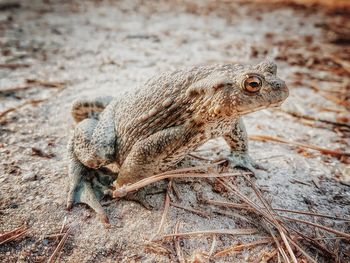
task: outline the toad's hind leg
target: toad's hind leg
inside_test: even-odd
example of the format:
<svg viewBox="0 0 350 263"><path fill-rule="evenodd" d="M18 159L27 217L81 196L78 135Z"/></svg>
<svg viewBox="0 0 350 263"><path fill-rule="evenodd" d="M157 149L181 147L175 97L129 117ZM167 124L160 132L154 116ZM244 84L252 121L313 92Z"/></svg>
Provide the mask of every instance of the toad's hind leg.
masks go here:
<svg viewBox="0 0 350 263"><path fill-rule="evenodd" d="M188 151L188 142L190 141L191 135L183 126L177 126L166 129L153 134L147 138L139 141L134 144L131 150L121 166L115 186L119 187L125 184L131 184L155 174L168 169L170 167L181 161Z"/></svg>
<svg viewBox="0 0 350 263"><path fill-rule="evenodd" d="M67 208L71 209L74 204L81 203L87 204L90 207L99 215L103 223L108 223L108 218L104 210L99 202L103 197L107 195L111 196L112 194L111 188L112 182L116 179L116 175L107 170L103 168L97 169L92 169L86 166L79 161L75 155L72 147L73 147L72 139L69 145L69 164L70 188L67 200Z"/></svg>
<svg viewBox="0 0 350 263"><path fill-rule="evenodd" d="M191 132L184 127L180 126L172 127L158 132L143 140L141 140L134 144L130 152L124 161L120 169L117 180L114 184L117 189L126 184L131 184L155 174L164 171L173 166L180 161L181 161L190 149L188 146L192 136ZM137 201L146 207L150 207L153 205L145 203L144 196L149 194L142 189L138 193L130 194L125 198Z"/></svg>
<svg viewBox="0 0 350 263"><path fill-rule="evenodd" d="M85 119L77 125L68 146L69 166L69 175L71 179L71 184L66 207L70 208L77 203L85 203L95 210L106 223L108 219L102 207L99 202L104 196L111 193L110 186L115 177L105 171L101 167L110 163L115 159L115 135L112 111L107 108L101 115L100 120L92 119Z"/></svg>
<svg viewBox="0 0 350 263"><path fill-rule="evenodd" d="M78 160L71 157L69 169L69 173L71 178L71 184L70 189L68 195L67 204L67 208L71 209L73 205L78 203L82 203L86 204L94 210L99 216L104 223L108 223L108 217L104 210L99 202L105 195L111 195L111 191L109 187L110 184L105 184L106 180L100 180L99 175L106 177L106 175L102 175L104 172L103 171L95 170L89 168L85 166ZM113 181L116 177L111 176L109 182Z"/></svg>

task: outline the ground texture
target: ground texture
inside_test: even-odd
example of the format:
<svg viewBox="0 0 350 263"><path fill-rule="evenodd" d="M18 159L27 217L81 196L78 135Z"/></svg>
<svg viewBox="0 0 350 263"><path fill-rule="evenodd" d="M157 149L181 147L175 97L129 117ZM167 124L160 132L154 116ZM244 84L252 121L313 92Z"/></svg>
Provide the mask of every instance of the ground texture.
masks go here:
<svg viewBox="0 0 350 263"><path fill-rule="evenodd" d="M52 256L64 262L237 262L259 262L269 257L276 262L281 255L273 241L239 250L218 254L224 248L270 237L274 229L265 225L264 220L251 211L221 207L205 203L208 199L240 203L239 199L214 179L178 179L177 184L180 200L170 191L171 203L168 212L164 213L164 193L148 196L156 208L150 211L135 203L123 200L105 202L105 208L110 218L111 227L107 229L87 206L77 206L69 213L65 208L68 183L67 173L66 144L74 123L70 115L70 105L74 99L99 95L123 96L123 92L133 89L158 72L199 64L229 62L256 63L268 57L277 61L280 75L290 88L290 96L281 109L265 110L244 117L250 138L251 156L266 167L268 171L259 171L253 181L271 206L327 214L337 217L347 217L350 213L349 145L350 41L349 16L345 9L331 10L315 5L275 4L222 1L30 1L0 3L0 155L0 244L0 262L45 262ZM317 249L311 244L293 237L317 262L350 262L349 238L350 226L346 221L278 212L294 218L299 218L343 232L334 234L306 224L285 221L292 227L317 240L324 247ZM223 159L229 151L223 140L215 140L207 143L186 160L183 166L202 166L213 160ZM173 232L178 222L178 232L257 228L257 234L240 236L224 234L180 237L174 240L162 236ZM240 176L229 181L255 203L262 207L250 184ZM5 233L23 225L24 234L7 242ZM299 146L270 141L277 138L304 144ZM68 230L63 247L54 253L62 237ZM306 258L293 246L297 259ZM156 236L163 214L165 224ZM307 149L311 144L323 148L316 150ZM342 242L332 237L344 235ZM183 210L179 205L196 211ZM150 241L155 234L157 241Z"/></svg>

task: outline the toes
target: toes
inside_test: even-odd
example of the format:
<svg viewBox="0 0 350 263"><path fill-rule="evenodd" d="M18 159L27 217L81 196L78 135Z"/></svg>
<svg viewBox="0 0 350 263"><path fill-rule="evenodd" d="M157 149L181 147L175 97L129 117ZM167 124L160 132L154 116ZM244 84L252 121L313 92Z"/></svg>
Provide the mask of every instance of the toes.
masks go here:
<svg viewBox="0 0 350 263"><path fill-rule="evenodd" d="M242 168L248 170L254 174L257 172L255 168L252 164L248 163L244 163L242 164L237 164L233 166L236 168Z"/></svg>
<svg viewBox="0 0 350 263"><path fill-rule="evenodd" d="M138 201L142 206L148 210L153 210L154 208L149 202L142 200L138 200Z"/></svg>
<svg viewBox="0 0 350 263"><path fill-rule="evenodd" d="M91 208L97 213L101 220L104 224L109 224L109 220L108 217L103 208L99 202L99 198L97 197L95 192L92 187L91 182L87 181L80 181L80 182L74 185L73 186L69 193L67 203L67 209L70 210L73 206L74 205L78 203L83 203L87 205Z"/></svg>
<svg viewBox="0 0 350 263"><path fill-rule="evenodd" d="M74 205L80 202L81 194L82 190L81 183L79 182L75 182L71 188L68 194L67 203L66 208L67 206L67 210L71 210Z"/></svg>
<svg viewBox="0 0 350 263"><path fill-rule="evenodd" d="M106 194L110 194L113 192L109 189L111 182L116 175L105 169L90 169L85 166L78 160L73 155L70 165L69 169L69 173L71 180L71 185L70 189L68 193L67 204L67 209L70 210L75 204L79 203L83 203L87 205L93 209L97 214L105 225L109 224L108 216L107 215L99 202Z"/></svg>
<svg viewBox="0 0 350 263"><path fill-rule="evenodd" d="M99 215L99 216L102 223L104 224L106 228L110 228L111 227L108 216L105 214L100 215L102 214Z"/></svg>
<svg viewBox="0 0 350 263"><path fill-rule="evenodd" d="M257 170L255 169L259 169L266 170L264 167L254 162L247 153L233 153L228 159L230 163L231 167L236 168L238 167L246 169L250 171L254 174L256 174Z"/></svg>
<svg viewBox="0 0 350 263"><path fill-rule="evenodd" d="M93 209L99 214L104 214L104 211L91 186L92 185L86 184L84 184L80 198L78 201L84 203L88 205Z"/></svg>
<svg viewBox="0 0 350 263"><path fill-rule="evenodd" d="M69 200L67 202L66 208L69 212L71 210L73 206L73 202Z"/></svg>
<svg viewBox="0 0 350 263"><path fill-rule="evenodd" d="M258 163L254 162L253 163L254 168L265 171L269 170L264 166Z"/></svg>
<svg viewBox="0 0 350 263"><path fill-rule="evenodd" d="M71 190L70 190L68 194L68 196L66 204L66 208L68 211L72 209L74 200L74 196Z"/></svg>
<svg viewBox="0 0 350 263"><path fill-rule="evenodd" d="M154 207L146 200L146 196L147 194L144 189L142 189L135 193L131 193L127 195L124 197L126 200L133 201L138 203L148 210L153 210Z"/></svg>

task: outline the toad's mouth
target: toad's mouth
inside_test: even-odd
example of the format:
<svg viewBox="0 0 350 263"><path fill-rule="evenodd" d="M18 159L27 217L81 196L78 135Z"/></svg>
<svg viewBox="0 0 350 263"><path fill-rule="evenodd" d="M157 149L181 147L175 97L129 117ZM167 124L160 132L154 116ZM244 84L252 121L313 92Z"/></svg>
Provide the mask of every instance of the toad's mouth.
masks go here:
<svg viewBox="0 0 350 263"><path fill-rule="evenodd" d="M272 108L276 108L281 106L281 105L284 101L284 100L282 101L278 101L280 102L273 103L266 105L262 106L252 109L249 110L239 111L238 112L239 115L243 115L254 112L265 109Z"/></svg>
<svg viewBox="0 0 350 263"><path fill-rule="evenodd" d="M280 107L284 101L284 100L276 103L273 103L267 106L267 108L273 108Z"/></svg>

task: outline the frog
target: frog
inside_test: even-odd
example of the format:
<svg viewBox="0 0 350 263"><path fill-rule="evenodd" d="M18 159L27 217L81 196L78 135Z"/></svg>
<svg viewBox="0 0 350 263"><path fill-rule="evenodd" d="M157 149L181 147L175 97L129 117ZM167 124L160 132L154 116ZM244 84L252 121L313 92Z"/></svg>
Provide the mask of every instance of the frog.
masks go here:
<svg viewBox="0 0 350 263"><path fill-rule="evenodd" d="M108 216L99 202L106 196L113 196L113 190L126 186L175 167L191 152L209 140L223 136L231 151L226 158L232 168L239 167L254 172L262 167L251 158L248 149L248 137L242 116L264 109L280 106L286 99L289 93L286 83L277 76L277 66L272 60L266 60L254 65L229 63L201 65L161 73L149 79L142 85L121 96L115 97L108 96L92 98L82 98L73 102L71 113L76 124L68 144L68 153L70 188L68 193L67 208L71 209L76 203L85 203L95 211L104 222L108 222ZM111 164L116 168L115 174L108 169Z"/></svg>

